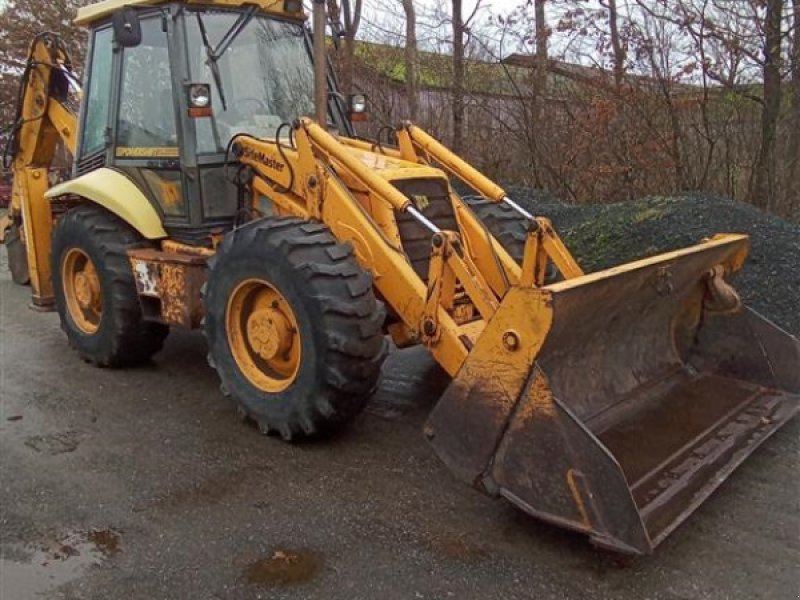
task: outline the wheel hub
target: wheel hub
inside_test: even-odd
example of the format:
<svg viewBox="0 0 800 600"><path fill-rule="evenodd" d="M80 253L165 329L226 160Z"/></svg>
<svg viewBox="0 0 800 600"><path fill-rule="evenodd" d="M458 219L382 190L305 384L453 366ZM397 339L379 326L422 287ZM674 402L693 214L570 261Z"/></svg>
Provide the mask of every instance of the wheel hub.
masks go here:
<svg viewBox="0 0 800 600"><path fill-rule="evenodd" d="M87 269L85 269L75 274L74 287L75 285L75 295L79 305L82 309L96 308L100 298L99 287L99 282L97 278L96 273Z"/></svg>
<svg viewBox="0 0 800 600"><path fill-rule="evenodd" d="M251 383L263 392L276 393L286 390L295 380L300 369L302 350L302 343L298 321L290 304L280 291L270 283L261 279L249 279L240 283L230 294L226 311L226 326L230 351L239 369Z"/></svg>
<svg viewBox="0 0 800 600"><path fill-rule="evenodd" d="M85 334L93 334L97 332L102 316L103 300L100 279L94 264L87 253L79 248L71 248L64 256L61 269L64 295L68 311L75 325Z"/></svg>
<svg viewBox="0 0 800 600"><path fill-rule="evenodd" d="M270 308L256 311L249 316L246 329L249 343L256 353L265 360L286 356L291 347L294 333L288 319L278 310Z"/></svg>

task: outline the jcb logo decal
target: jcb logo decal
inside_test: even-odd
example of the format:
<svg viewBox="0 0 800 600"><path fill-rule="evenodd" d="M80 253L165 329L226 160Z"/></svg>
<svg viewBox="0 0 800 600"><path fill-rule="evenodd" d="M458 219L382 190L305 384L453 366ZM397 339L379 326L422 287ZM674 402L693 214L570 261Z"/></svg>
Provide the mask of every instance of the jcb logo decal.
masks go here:
<svg viewBox="0 0 800 600"><path fill-rule="evenodd" d="M418 210L423 211L430 205L430 201L428 197L424 195L413 195L412 200Z"/></svg>

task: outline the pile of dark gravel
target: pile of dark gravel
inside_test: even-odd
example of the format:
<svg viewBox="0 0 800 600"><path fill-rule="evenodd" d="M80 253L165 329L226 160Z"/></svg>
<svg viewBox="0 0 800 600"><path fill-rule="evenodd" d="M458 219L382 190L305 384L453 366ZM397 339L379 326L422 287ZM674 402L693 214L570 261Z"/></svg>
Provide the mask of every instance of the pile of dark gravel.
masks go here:
<svg viewBox="0 0 800 600"><path fill-rule="evenodd" d="M800 226L762 212L752 206L717 197L694 193L668 197L649 197L638 201L606 205L567 205L541 191L511 188L508 195L535 213L550 218L572 252L586 271L591 272L655 254L691 245L715 233L746 233L750 235L752 245L749 261L733 282L747 304L791 333L800 336Z"/></svg>

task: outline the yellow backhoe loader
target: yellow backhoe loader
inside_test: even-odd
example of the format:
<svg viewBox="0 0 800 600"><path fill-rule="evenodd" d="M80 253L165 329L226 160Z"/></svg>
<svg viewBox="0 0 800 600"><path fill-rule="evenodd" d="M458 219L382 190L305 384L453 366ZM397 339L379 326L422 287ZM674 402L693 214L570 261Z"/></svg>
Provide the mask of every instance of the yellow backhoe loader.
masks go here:
<svg viewBox="0 0 800 600"><path fill-rule="evenodd" d="M76 24L89 28L90 48L81 86L66 50L53 33L36 37L22 79L18 113L6 156L14 174L12 204L3 228L14 278L31 284L34 308L56 308L69 342L83 359L109 368L147 360L160 349L170 327L203 328L223 389L261 430L292 440L340 428L360 412L376 388L389 336L398 347L425 346L452 380L427 421L423 434L455 476L540 518L587 534L600 546L631 554L648 553L682 522L755 448L797 412L800 400L800 342L743 305L726 280L743 266L749 248L747 235L721 234L684 249L589 274L583 272L546 219L535 217L475 169L412 123L400 123L393 147L356 138L349 120L364 109L363 98L341 96L326 61L324 3L314 0L313 29L306 28L302 2L295 0L108 0L80 9ZM72 179L51 187L48 170L59 145L74 155ZM475 190L482 200L470 205L453 190L455 179ZM69 97L81 95L80 119L69 108Z"/></svg>

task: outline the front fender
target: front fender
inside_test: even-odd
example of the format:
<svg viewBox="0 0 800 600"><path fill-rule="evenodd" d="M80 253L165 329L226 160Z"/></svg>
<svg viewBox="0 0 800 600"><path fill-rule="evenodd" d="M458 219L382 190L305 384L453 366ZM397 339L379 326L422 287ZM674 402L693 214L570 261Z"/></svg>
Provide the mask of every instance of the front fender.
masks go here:
<svg viewBox="0 0 800 600"><path fill-rule="evenodd" d="M69 194L82 197L105 208L119 217L140 233L145 239L158 239L168 237L163 227L160 216L136 184L123 174L110 168L101 168L74 179L55 186L46 192L45 197L50 200Z"/></svg>

